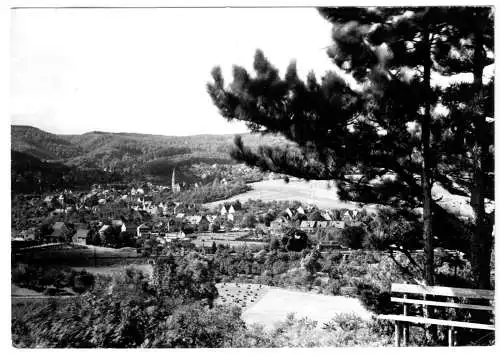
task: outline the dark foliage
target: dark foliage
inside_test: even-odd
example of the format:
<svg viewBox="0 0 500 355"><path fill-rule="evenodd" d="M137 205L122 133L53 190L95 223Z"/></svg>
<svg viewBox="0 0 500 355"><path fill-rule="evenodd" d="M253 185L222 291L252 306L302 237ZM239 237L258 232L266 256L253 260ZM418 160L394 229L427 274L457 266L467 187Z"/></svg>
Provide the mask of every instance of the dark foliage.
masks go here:
<svg viewBox="0 0 500 355"><path fill-rule="evenodd" d="M107 173L101 170L93 169L80 169L64 165L60 163L54 163L44 162L34 157L27 154L12 150L11 153L11 188L13 194L20 193L37 193L65 189L74 189L76 188L87 189L94 183L109 183L117 181L121 178L118 174Z"/></svg>

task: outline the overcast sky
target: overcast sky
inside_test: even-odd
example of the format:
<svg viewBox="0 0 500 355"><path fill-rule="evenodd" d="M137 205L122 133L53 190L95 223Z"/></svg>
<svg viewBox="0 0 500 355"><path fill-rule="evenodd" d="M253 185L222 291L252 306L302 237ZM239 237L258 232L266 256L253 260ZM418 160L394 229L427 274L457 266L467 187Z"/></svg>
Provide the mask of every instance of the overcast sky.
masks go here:
<svg viewBox="0 0 500 355"><path fill-rule="evenodd" d="M227 123L218 113L206 91L206 83L211 79L210 72L215 65L221 65L228 80L233 63L251 69L255 50L260 47L269 59L283 72L291 59L296 58L299 72L303 77L313 68L319 77L332 66L324 50L330 42L330 25L313 8L277 9L24 9L12 11L11 42L11 118L13 124L32 125L54 133L82 133L94 130L179 135L211 133L237 133L247 131L242 123Z"/></svg>

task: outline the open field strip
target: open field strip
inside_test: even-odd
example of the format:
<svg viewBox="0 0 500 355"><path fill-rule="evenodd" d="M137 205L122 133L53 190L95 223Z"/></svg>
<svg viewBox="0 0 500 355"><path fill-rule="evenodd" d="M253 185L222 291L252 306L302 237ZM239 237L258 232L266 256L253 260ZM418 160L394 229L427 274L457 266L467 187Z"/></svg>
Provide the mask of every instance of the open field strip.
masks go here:
<svg viewBox="0 0 500 355"><path fill-rule="evenodd" d="M312 320L318 321L319 327L331 320L335 315L346 313L354 314L366 320L370 319L372 313L365 309L358 299L348 297L324 295L298 291L294 291L273 287L255 284L243 284L227 283L225 284L216 284L220 295L216 302L220 304L230 304L239 305L243 310L242 318L248 324L258 323L267 328L272 328L277 322L285 320L288 314L295 313L297 318L302 318L306 317Z"/></svg>
<svg viewBox="0 0 500 355"><path fill-rule="evenodd" d="M319 208L324 208L339 209L343 208L350 209L357 209L364 208L369 211L376 211L378 206L374 204L360 204L349 201L341 201L338 196L338 190L334 182L315 180L308 181L294 180L287 183L282 179L266 180L248 184L253 188L251 190L224 200L217 201L205 204L206 207L211 208L219 206L221 203L232 202L238 200L242 203L250 199L268 201L291 201L296 200L306 203L314 204ZM440 184L434 184L432 191L433 198L439 199L438 204L449 211L461 216L468 217L472 215L472 208L468 197L455 194L448 191ZM494 209L494 201L486 200L486 210L490 211Z"/></svg>
<svg viewBox="0 0 500 355"><path fill-rule="evenodd" d="M11 296L14 297L36 297L45 296L41 293L27 288L23 288L12 283L11 286Z"/></svg>
<svg viewBox="0 0 500 355"><path fill-rule="evenodd" d="M287 183L282 179L266 180L249 184L253 189L249 191L232 197L228 199L212 202L204 205L210 208L215 207L224 202L229 202L238 200L242 203L250 199L257 200L270 201L274 200L279 201L288 201L297 200L306 203L310 203L322 208L336 208L359 209L358 203L350 202L344 202L339 199L336 186L332 182L328 188L328 182L315 180L307 182L305 181L291 181Z"/></svg>

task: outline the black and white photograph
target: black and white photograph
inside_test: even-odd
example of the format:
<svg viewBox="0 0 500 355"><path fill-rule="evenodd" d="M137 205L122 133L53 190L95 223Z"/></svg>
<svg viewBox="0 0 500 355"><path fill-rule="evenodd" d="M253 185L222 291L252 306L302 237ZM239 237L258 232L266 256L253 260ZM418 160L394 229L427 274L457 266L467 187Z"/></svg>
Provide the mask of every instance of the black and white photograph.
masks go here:
<svg viewBox="0 0 500 355"><path fill-rule="evenodd" d="M91 348L322 348L325 353L333 348L474 347L490 352L495 349L495 201L494 148L495 8L492 4L368 4L345 3L248 5L239 3L183 5L169 1L104 1L101 6L97 1L13 1L8 8L8 116L5 125L10 184L5 184L10 223L10 294L9 345L16 349Z"/></svg>

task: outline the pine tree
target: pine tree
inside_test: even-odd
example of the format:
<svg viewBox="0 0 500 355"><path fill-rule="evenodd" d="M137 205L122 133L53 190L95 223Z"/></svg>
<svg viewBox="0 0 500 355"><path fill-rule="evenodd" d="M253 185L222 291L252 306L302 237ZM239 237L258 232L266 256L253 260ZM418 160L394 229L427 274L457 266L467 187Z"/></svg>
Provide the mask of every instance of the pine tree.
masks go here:
<svg viewBox="0 0 500 355"><path fill-rule="evenodd" d="M442 63L453 61L447 46L449 38L456 35L458 27L454 8L327 8L319 12L333 24L332 38L334 42L327 52L339 69L329 72L318 82L312 72L305 81L300 80L293 61L282 79L260 50L256 52L254 63L255 76L251 76L244 68L234 66L232 83L226 87L219 67L212 71L214 82L208 85L208 92L224 118L244 121L253 132L281 134L298 145L293 147L260 147L256 153L247 148L238 136L235 140L236 146L232 153L233 158L262 169L312 179L333 179L338 181L342 198L389 204L398 208L411 209L424 206L424 236L426 257L424 277L428 284L433 284L433 248L432 213L446 214L431 198L431 189L435 181L446 180L441 168L454 151L441 154L443 132L449 129L448 122L434 111L442 99L440 90L431 85L431 74L450 75ZM353 76L358 85L351 85L345 74ZM458 8L466 14L471 11L467 8ZM394 177L390 180L385 179L388 173ZM380 183L373 185L373 179L378 179Z"/></svg>
<svg viewBox="0 0 500 355"><path fill-rule="evenodd" d="M472 73L473 77L472 83L461 83L453 85L443 92L443 103L450 111L446 124L448 128L446 145L441 151L454 153L447 156L447 164L443 166L443 171L453 177L453 182L471 195L471 205L473 212L470 251L472 270L476 286L482 288L490 288L490 266L492 243L493 213L485 214L485 198L494 199L494 164L493 146L494 142L493 105L494 100L493 87L493 78L483 78L484 68L493 63L494 25L492 8L484 7L452 8L451 26L448 32L448 40L440 51L444 56L438 60L444 71L451 74Z"/></svg>

